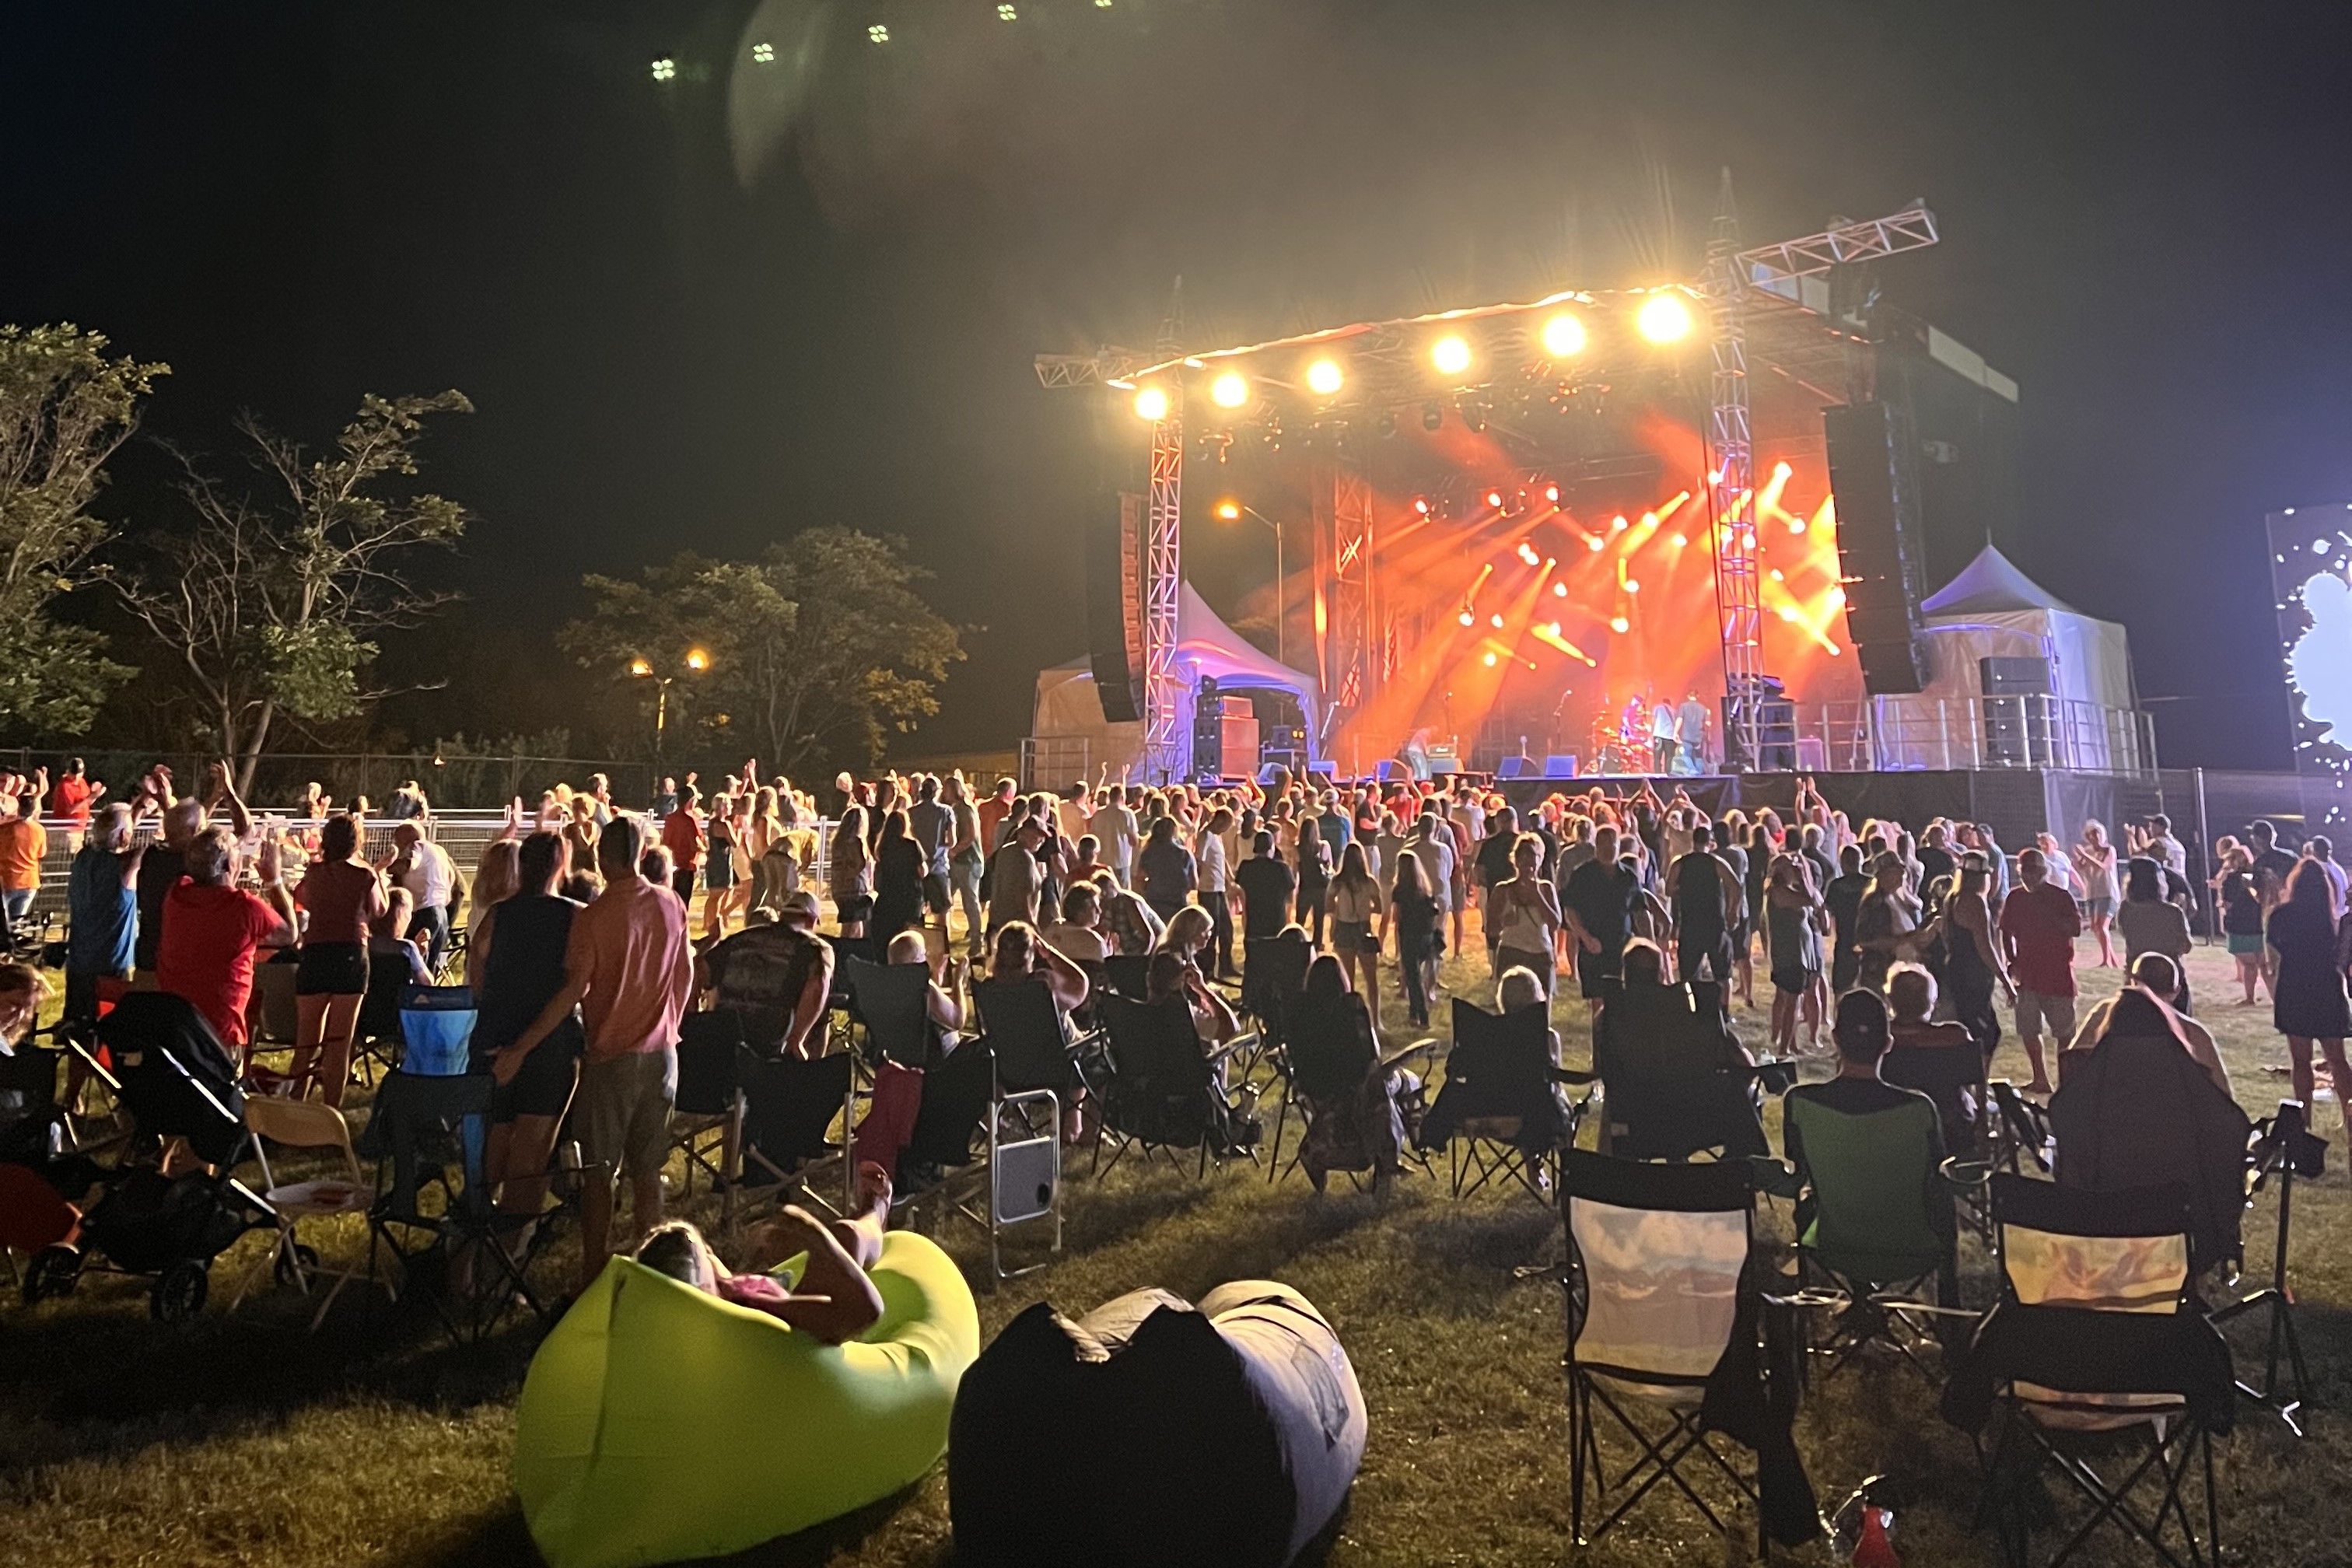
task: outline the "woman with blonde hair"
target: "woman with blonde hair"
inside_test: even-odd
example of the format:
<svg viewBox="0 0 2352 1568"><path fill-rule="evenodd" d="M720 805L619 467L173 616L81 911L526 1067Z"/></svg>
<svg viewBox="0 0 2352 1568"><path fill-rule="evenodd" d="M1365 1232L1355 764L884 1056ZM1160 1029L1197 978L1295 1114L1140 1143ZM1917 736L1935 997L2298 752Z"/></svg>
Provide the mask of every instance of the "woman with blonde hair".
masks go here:
<svg viewBox="0 0 2352 1568"><path fill-rule="evenodd" d="M867 837L867 817L865 806L853 805L844 811L832 839L828 889L835 905L840 934L845 938L863 938L874 905L874 866Z"/></svg>
<svg viewBox="0 0 2352 1568"><path fill-rule="evenodd" d="M520 888L520 838L501 837L486 846L470 883L469 899L473 913L469 921L464 965L465 984L478 988L491 938L497 905L514 896ZM576 861L580 858L569 826L560 837L573 850L568 858Z"/></svg>
<svg viewBox="0 0 2352 1568"><path fill-rule="evenodd" d="M1367 999L1379 997L1379 966L1388 906L1361 840L1351 840L1343 849L1340 867L1331 887L1332 948L1346 977L1361 976L1358 989Z"/></svg>
<svg viewBox="0 0 2352 1568"><path fill-rule="evenodd" d="M2116 851L2108 840L2104 824L2095 818L2084 821L2081 841L2070 852L2080 883L2079 897L2086 921L2100 947L2100 967L2117 966L2109 927L2116 905Z"/></svg>

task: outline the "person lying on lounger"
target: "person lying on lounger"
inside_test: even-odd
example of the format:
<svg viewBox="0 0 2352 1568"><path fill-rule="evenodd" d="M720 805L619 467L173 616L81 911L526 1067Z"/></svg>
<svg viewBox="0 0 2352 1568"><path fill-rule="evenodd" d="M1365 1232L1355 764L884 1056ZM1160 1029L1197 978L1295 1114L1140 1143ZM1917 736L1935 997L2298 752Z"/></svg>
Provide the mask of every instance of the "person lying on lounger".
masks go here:
<svg viewBox="0 0 2352 1568"><path fill-rule="evenodd" d="M754 1271L734 1273L716 1258L703 1235L688 1221L670 1221L651 1231L634 1256L640 1264L732 1303L763 1312L827 1344L840 1344L867 1332L881 1317L884 1301L866 1272L879 1258L892 1198L891 1178L879 1164L869 1162L859 1166L859 1213L826 1225L797 1205L786 1205L773 1221L751 1230L747 1237ZM803 1252L807 1256L795 1279L765 1271Z"/></svg>

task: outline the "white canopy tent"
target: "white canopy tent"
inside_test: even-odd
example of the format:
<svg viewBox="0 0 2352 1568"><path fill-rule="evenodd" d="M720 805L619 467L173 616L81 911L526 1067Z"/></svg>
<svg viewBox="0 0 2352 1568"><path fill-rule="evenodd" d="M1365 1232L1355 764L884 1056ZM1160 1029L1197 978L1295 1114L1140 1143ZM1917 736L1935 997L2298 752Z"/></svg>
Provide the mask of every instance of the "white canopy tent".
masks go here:
<svg viewBox="0 0 2352 1568"><path fill-rule="evenodd" d="M2041 710L2055 740L2053 764L2095 771L2113 769L2136 752L2136 694L2126 627L2080 613L2036 584L1990 543L1950 583L1921 603L1928 681L1918 695L1874 698L1882 767L1949 766L1955 730L1964 727L1971 753L1988 720L1981 659L2029 658L2049 665L2051 695ZM1992 696L1994 707L2020 700Z"/></svg>
<svg viewBox="0 0 2352 1568"><path fill-rule="evenodd" d="M1204 676L1235 694L1254 689L1282 691L1299 700L1311 745L1320 727L1319 690L1315 678L1275 660L1234 632L1204 602L1188 581L1181 584L1176 665L1184 693L1180 711L1187 752L1196 693ZM1055 757L1054 766L1082 765L1091 773L1106 763L1113 773L1139 766L1144 747L1140 722L1111 723L1105 717L1088 659L1083 658L1039 672L1032 730L1039 752Z"/></svg>

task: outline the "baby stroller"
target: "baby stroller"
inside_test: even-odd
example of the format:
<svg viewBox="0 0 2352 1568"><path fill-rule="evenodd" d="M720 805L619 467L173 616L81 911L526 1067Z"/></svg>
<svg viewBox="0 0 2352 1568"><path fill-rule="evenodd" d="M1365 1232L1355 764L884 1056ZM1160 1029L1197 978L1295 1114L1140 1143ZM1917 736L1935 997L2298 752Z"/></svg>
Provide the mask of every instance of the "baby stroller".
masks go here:
<svg viewBox="0 0 2352 1568"><path fill-rule="evenodd" d="M210 1262L250 1229L277 1227L277 1215L264 1200L229 1173L248 1151L242 1100L232 1060L204 1017L184 999L159 993L127 994L99 1026L99 1037L113 1065L109 1082L135 1125L121 1164L102 1180L102 1194L83 1217L78 1242L54 1245L36 1256L26 1279L27 1298L70 1293L88 1267L154 1278L150 1310L163 1322L183 1321L201 1310L208 1292ZM202 1166L179 1174L167 1173L164 1157L171 1140L182 1140Z"/></svg>

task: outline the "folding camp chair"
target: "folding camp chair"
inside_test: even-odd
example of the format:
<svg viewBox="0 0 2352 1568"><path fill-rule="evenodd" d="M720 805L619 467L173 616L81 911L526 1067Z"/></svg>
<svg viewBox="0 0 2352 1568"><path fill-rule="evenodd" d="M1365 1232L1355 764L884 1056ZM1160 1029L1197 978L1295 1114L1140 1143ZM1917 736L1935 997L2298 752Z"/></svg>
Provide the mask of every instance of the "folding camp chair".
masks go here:
<svg viewBox="0 0 2352 1568"><path fill-rule="evenodd" d="M374 1196L362 1176L347 1122L337 1109L315 1102L254 1095L245 1101L244 1111L265 1185L263 1196L278 1215L278 1243L247 1271L229 1306L233 1312L265 1268L271 1268L281 1284L292 1284L308 1297L313 1278L331 1278L334 1282L313 1315L310 1329L315 1332L347 1283L368 1273L365 1261L331 1273L322 1268L318 1251L299 1239L299 1222L366 1213ZM341 1175L280 1184L268 1156L272 1143L282 1148L338 1150L343 1158Z"/></svg>
<svg viewBox="0 0 2352 1568"><path fill-rule="evenodd" d="M1381 1058L1368 1028L1369 1016L1347 1005L1329 1009L1300 1004L1286 1008L1285 1043L1269 1054L1285 1091L1268 1161L1269 1184L1298 1167L1311 1130L1324 1115L1350 1116L1374 1094L1386 1095L1391 1072L1415 1057L1433 1052L1437 1040L1424 1038ZM1302 1120L1301 1146L1286 1167L1279 1159L1284 1132L1295 1104ZM1417 1091L1414 1104L1406 1110L1402 1154L1423 1159L1410 1143L1422 1114ZM1378 1090L1368 1089L1367 1080L1376 1076L1381 1081ZM1351 1179L1363 1165L1348 1170Z"/></svg>
<svg viewBox="0 0 2352 1568"><path fill-rule="evenodd" d="M1767 1152L1757 1085L1759 1077L1777 1082L1793 1080L1793 1070L1777 1063L1756 1068L1744 1068L1736 1038L1723 1015L1718 986L1709 981L1669 984L1613 984L1608 991L1595 1028L1594 1071L1602 1083L1602 1150L1629 1159L1685 1160L1709 1150L1738 1157Z"/></svg>
<svg viewBox="0 0 2352 1568"><path fill-rule="evenodd" d="M2226 1344L2194 1305L2189 1264L2190 1194L2184 1186L2093 1192L2000 1173L1990 1180L2004 1292L1945 1390L1945 1415L1977 1440L1985 1488L1978 1516L1995 1523L2006 1561L2021 1568L2030 1560L2032 1519L2021 1501L2029 1471L2047 1462L2091 1505L2048 1562L2052 1568L2073 1558L2103 1523L2136 1537L2170 1568L2219 1563L2221 1552L2210 1436L2230 1429L2236 1398ZM2187 1495L2193 1474L2202 1469L2204 1540L2200 1542ZM1988 1416L1995 1429L1990 1445L1981 1436Z"/></svg>
<svg viewBox="0 0 2352 1568"><path fill-rule="evenodd" d="M482 1163L494 1080L487 1074L427 1076L397 1070L383 1075L360 1150L378 1162L376 1192L368 1212L371 1272L378 1244L392 1254L401 1271L402 1284L386 1287L394 1299L419 1278L427 1261L438 1263L446 1279L453 1275L447 1266L461 1250L494 1264L498 1278L466 1292L428 1291L432 1305L455 1342L478 1342L488 1335L519 1300L544 1322L552 1313L528 1281L529 1264L550 1231L541 1215L504 1215L492 1207ZM505 1243L508 1235L530 1226L532 1247L518 1258ZM437 1206L424 1202L432 1188L440 1190ZM454 1163L463 1173L453 1184L448 1172Z"/></svg>
<svg viewBox="0 0 2352 1568"><path fill-rule="evenodd" d="M2305 1109L2300 1101L2282 1100L2275 1115L2257 1122L2248 1148L2246 1184L2249 1203L2266 1185L2274 1185L2278 1197L2273 1272L2264 1285L2221 1306L2210 1315L2217 1327L2251 1313L2261 1313L2267 1324L2263 1377L2259 1386L2239 1378L2236 1384L2241 1394L2275 1412L2297 1437L2305 1436L2299 1415L2309 1396L2308 1377L2296 1327L2287 1272L2294 1183L2298 1176L2316 1180L2324 1172L2326 1143L2308 1131ZM2293 1398L2279 1382L2283 1352L2293 1380Z"/></svg>
<svg viewBox="0 0 2352 1568"><path fill-rule="evenodd" d="M684 1154L682 1197L690 1198L695 1173L699 1169L721 1197L721 1226L731 1226L736 1188L741 1173L743 1131L748 1112L748 1098L743 1086L745 1048L741 1016L731 1009L688 1014L680 1020L677 1055L677 1079L668 1122L669 1147Z"/></svg>
<svg viewBox="0 0 2352 1568"><path fill-rule="evenodd" d="M1815 1347L1831 1358L1827 1376L1843 1370L1869 1344L1888 1346L1932 1384L1936 1377L1918 1355L1940 1318L1974 1318L1959 1309L1953 1191L1969 1185L1981 1190L1985 1171L1935 1158L1938 1112L1922 1099L1866 1114L1848 1114L1801 1090L1783 1098L1783 1114L1792 1149L1801 1150L1805 1194L1798 1205L1798 1254L1806 1288L1794 1303L1835 1313L1826 1345ZM1934 1299L1922 1299L1932 1278Z"/></svg>
<svg viewBox="0 0 2352 1568"><path fill-rule="evenodd" d="M930 971L925 964L877 964L852 956L843 961L844 982L850 996L849 1017L864 1033L862 1062L869 1072L885 1060L917 1068L927 1067L937 1055L936 1037L929 1015Z"/></svg>
<svg viewBox="0 0 2352 1568"><path fill-rule="evenodd" d="M1991 1094L1984 1053L1973 1039L1945 1045L1895 1045L1881 1061L1881 1078L1888 1083L1926 1094L1937 1106L1947 1155L1964 1163L1995 1163L2000 1116ZM1991 1216L1982 1183L1969 1184L1958 1193L1958 1212L1972 1231L1990 1247L1992 1241Z"/></svg>
<svg viewBox="0 0 2352 1568"><path fill-rule="evenodd" d="M1157 1153L1180 1172L1185 1167L1179 1151L1200 1150L1195 1177L1205 1177L1210 1163L1237 1153L1255 1159L1262 1129L1255 1111L1259 1090L1253 1084L1229 1088L1220 1082L1220 1067L1249 1036L1208 1051L1196 1032L1189 1002L1180 996L1148 1005L1113 994L1102 1000L1112 1068L1105 1094L1104 1122L1125 1140L1104 1170L1113 1168L1129 1148L1137 1148L1147 1163Z"/></svg>
<svg viewBox="0 0 2352 1568"><path fill-rule="evenodd" d="M395 956L372 955L368 981L353 1026L352 1058L353 1070L371 1085L399 1064L401 1046L401 1003L403 992L413 983L408 966Z"/></svg>
<svg viewBox="0 0 2352 1568"><path fill-rule="evenodd" d="M1112 954L1105 959L1103 965L1106 983L1111 993L1139 1003L1149 1000L1148 982L1150 960L1149 954Z"/></svg>
<svg viewBox="0 0 2352 1568"><path fill-rule="evenodd" d="M1755 1200L1746 1161L1686 1164L1635 1163L1570 1148L1561 1155L1561 1199L1570 1249L1566 1272L1572 1540L1580 1546L1594 1542L1662 1483L1669 1483L1717 1530L1729 1536L1731 1527L1696 1481L1711 1473L1727 1480L1736 1506L1755 1502L1759 1511L1759 1556L1767 1514L1762 1464L1753 1480L1736 1468L1716 1439L1729 1436L1709 1414L1709 1384L1722 1380L1726 1409L1742 1378L1759 1403L1771 1406L1757 1347L1763 1304L1750 1264ZM1613 1480L1608 1476L1601 1442L1604 1419L1633 1445L1638 1454ZM1776 1389L1780 1436L1793 1418L1794 1386ZM1605 1505L1612 1493L1622 1493L1597 1525L1587 1528L1587 1510ZM1812 1507L1808 1496L1790 1503L1801 1516Z"/></svg>
<svg viewBox="0 0 2352 1568"><path fill-rule="evenodd" d="M420 1076L456 1076L469 1070L471 1037L479 1015L471 990L462 985L422 985L408 982L401 987L399 998L399 1028L401 1043L400 1070Z"/></svg>
<svg viewBox="0 0 2352 1568"><path fill-rule="evenodd" d="M1542 1202L1550 1203L1559 1150L1572 1142L1587 1100L1571 1111L1564 1109L1555 1085L1591 1083L1592 1075L1560 1070L1552 1062L1548 1006L1534 1004L1497 1016L1458 996L1454 999L1454 1044L1444 1061L1444 1081L1423 1121L1415 1145L1425 1152L1444 1146L1448 1152L1454 1196L1466 1197L1492 1181L1517 1182Z"/></svg>

